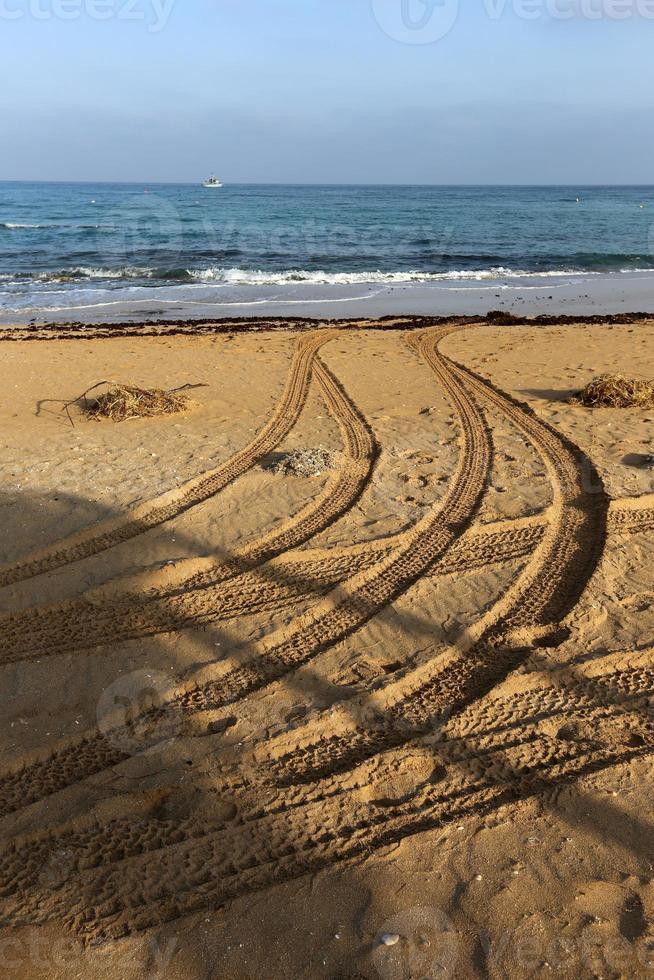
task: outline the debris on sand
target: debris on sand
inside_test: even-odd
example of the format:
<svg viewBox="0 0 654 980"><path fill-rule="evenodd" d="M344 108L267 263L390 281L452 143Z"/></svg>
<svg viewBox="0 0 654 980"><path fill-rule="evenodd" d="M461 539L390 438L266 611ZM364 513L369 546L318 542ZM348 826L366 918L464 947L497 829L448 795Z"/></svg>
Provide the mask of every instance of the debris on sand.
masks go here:
<svg viewBox="0 0 654 980"><path fill-rule="evenodd" d="M262 463L262 467L276 474L287 476L295 476L312 477L319 476L328 471L337 468L337 454L319 447L308 449L296 450L286 453L272 453L267 462Z"/></svg>
<svg viewBox="0 0 654 980"><path fill-rule="evenodd" d="M89 402L86 411L90 418L101 419L109 419L115 422L119 422L134 418L149 417L178 413L188 407L189 400L186 395L160 389L144 389L127 385L115 385L97 398Z"/></svg>
<svg viewBox="0 0 654 980"><path fill-rule="evenodd" d="M626 408L630 407L649 408L654 407L654 383L617 375L605 374L591 381L576 395L571 400L586 407Z"/></svg>
<svg viewBox="0 0 654 980"><path fill-rule="evenodd" d="M192 388L203 387L203 384L188 384L170 390L154 389L147 389L111 381L100 381L90 387L75 398L62 404L71 425L74 425L70 412L71 406L78 405L89 419L106 419L116 422L121 422L132 419L159 416L181 412L189 406L190 400L182 391ZM105 386L109 386L107 391L93 398L88 397L89 393Z"/></svg>

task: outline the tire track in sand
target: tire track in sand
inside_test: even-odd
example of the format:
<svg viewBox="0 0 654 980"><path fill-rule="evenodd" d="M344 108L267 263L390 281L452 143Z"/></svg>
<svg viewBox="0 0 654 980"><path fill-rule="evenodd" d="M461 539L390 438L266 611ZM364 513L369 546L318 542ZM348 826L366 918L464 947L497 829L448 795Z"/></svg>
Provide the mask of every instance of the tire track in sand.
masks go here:
<svg viewBox="0 0 654 980"><path fill-rule="evenodd" d="M485 694L519 664L533 645L557 644L560 621L573 609L596 567L603 550L609 504L592 464L580 451L534 413L461 366L452 364L453 373L471 388L479 400L486 400L529 439L543 460L553 487L553 504L549 511L550 521L545 534L515 582L481 620L462 635L453 649L423 655L423 663L396 681L390 680L381 689L330 712L330 729L339 728L339 735L330 735L319 722L312 722L314 737L296 734L298 747L287 752L275 763L279 785L322 779L334 772L344 771L372 755L442 728L445 719Z"/></svg>
<svg viewBox="0 0 654 980"><path fill-rule="evenodd" d="M100 644L268 611L276 612L323 594L340 582L368 568L393 551L405 533L345 547L282 552L287 547L296 547L298 540L309 539L344 513L359 493L352 485L357 476L339 473L334 480L340 497L348 498L341 509L330 486L286 526L232 554L231 559L220 564L209 558L205 572L177 578L165 589L133 591L128 585L112 599L106 594L111 582L77 600L50 607L37 607L0 619L0 663L47 656ZM429 575L436 578L518 560L529 555L546 533L546 516L536 516L499 521L471 528L457 541ZM612 501L607 528L609 535L633 535L654 530L654 508L649 507L652 496ZM178 590L186 590L182 615L178 616L167 606L159 611L157 604L177 595ZM263 558L267 562L262 572L237 570L257 564ZM68 634L62 642L54 641L64 626ZM185 563L197 569L197 561L189 560ZM115 619L120 616L122 625L116 630ZM147 581L140 574L133 582ZM324 507L323 495L330 506ZM200 596L190 594L197 589Z"/></svg>
<svg viewBox="0 0 654 980"><path fill-rule="evenodd" d="M157 574L148 573L111 581L77 599L47 607L35 607L0 618L0 664L88 648L265 611L279 612L296 603L323 595L337 583L368 568L397 547L407 532L357 545L317 552L303 551L274 560L283 553L310 539L344 514L365 488L376 447L365 422L333 376L316 356L313 370L329 411L339 424L345 446L345 464L318 497L285 523L219 562L212 558L183 560L174 570L158 573L167 585L156 587ZM432 573L436 577L527 557L545 534L546 518L536 515L527 518L497 522L465 534ZM621 535L632 535L654 530L654 495L611 501L606 531ZM355 429L369 448L350 450L356 442ZM266 566L259 575L248 570L265 562ZM364 476L362 462L366 457L371 461ZM216 590L218 583L232 582Z"/></svg>
<svg viewBox="0 0 654 980"><path fill-rule="evenodd" d="M282 790L263 807L242 782L241 791L230 796L231 813L222 820L210 812L176 822L156 815L158 801L140 801L140 815L117 816L103 824L91 821L14 842L0 857L0 891L4 920L15 926L42 924L57 918L74 934L93 942L120 937L199 910L218 907L229 899L325 868L424 831L555 789L583 777L653 753L654 726L645 708L654 687L654 650L635 656L625 672L622 653L571 673L566 669L527 678L522 690L511 696L485 699L491 730L479 729L479 718L465 711L452 723L448 741L426 747L405 747L364 763L356 772L326 780L318 786ZM223 787L215 785L215 800L224 800ZM63 853L67 856L63 868L52 859Z"/></svg>
<svg viewBox="0 0 654 980"><path fill-rule="evenodd" d="M314 357L319 348L337 333L332 330L319 330L299 340L282 396L272 416L247 445L218 467L192 479L182 486L138 505L124 515L96 524L11 564L0 567L0 588L102 552L165 522L214 495L249 469L277 446L295 424L306 400Z"/></svg>
<svg viewBox="0 0 654 980"><path fill-rule="evenodd" d="M622 534L635 534L654 530L654 495L648 494L643 496L615 501L611 506L610 515L609 529L615 533Z"/></svg>
<svg viewBox="0 0 654 980"><path fill-rule="evenodd" d="M339 426L343 445L343 463L319 495L289 520L218 562L213 558L183 562L184 567L192 566L192 574L178 572L164 589L120 592L120 580L111 582L79 598L43 608L35 607L0 619L0 663L53 655L143 636L172 631L230 616L243 615L256 609L275 608L282 597L288 603L306 589L307 579L302 587L290 577L285 584L277 565L267 564L256 573L251 570L290 548L296 547L330 525L347 512L363 491L369 480L377 449L373 435L365 421L334 376L317 356L313 364L313 374L328 410Z"/></svg>
<svg viewBox="0 0 654 980"><path fill-rule="evenodd" d="M262 813L261 798L236 800L234 818L223 822L119 819L101 828L76 829L15 846L1 866L8 919L35 923L58 917L74 931L92 941L123 935L197 910L217 906L229 898L325 867L473 812L479 813L652 751L654 744L652 725L636 716L637 738L623 739L625 711L612 712L594 690L585 689L591 679L597 689L598 673L591 667L581 679L566 680L545 696L540 688L527 696L540 713L561 714L565 720L590 719L592 730L601 720L610 723L614 741L595 744L583 737L577 741L551 737L521 721L526 707L523 694L507 709L475 697L448 726L449 741L436 746L430 738L415 740L415 725L404 731L411 739L401 751L386 753L340 776L331 771L319 784L279 786ZM562 453L551 463L560 483L555 488L555 535L550 528L525 572L501 603L502 612L483 619L478 643L492 639L525 641L553 629L587 581L594 565L586 534L557 511L576 505L567 458ZM652 689L654 669L651 663L631 669L628 676L621 666L609 686L642 703ZM58 847L69 847L74 851L73 864L57 887L44 888L28 879ZM387 794L388 779L407 769L429 751L429 771L410 794ZM548 558L564 555L567 560L561 594L556 595L548 579ZM480 723L490 715L490 723L503 728L471 745L469 731L480 733ZM571 567L580 567L587 569L584 580L573 586ZM508 743L506 724L524 729ZM524 610L515 607L521 592L531 599ZM606 511L605 499L596 503L599 516ZM539 587L544 588L537 601L528 593ZM581 529L588 531L587 515Z"/></svg>
<svg viewBox="0 0 654 980"><path fill-rule="evenodd" d="M323 650L352 633L434 567L472 520L488 481L492 457L489 433L480 408L437 350L438 340L455 327L411 337L410 342L428 362L456 410L461 430L461 451L458 466L444 499L409 532L398 550L337 588L296 621L255 646L249 661L230 668L229 663L213 664L194 675L193 682L173 689L165 704L141 717L159 731L166 720L176 726L206 709L213 710L232 703L291 672ZM61 744L54 753L0 779L0 814L12 812L123 760L129 756L117 746L118 741L93 733Z"/></svg>

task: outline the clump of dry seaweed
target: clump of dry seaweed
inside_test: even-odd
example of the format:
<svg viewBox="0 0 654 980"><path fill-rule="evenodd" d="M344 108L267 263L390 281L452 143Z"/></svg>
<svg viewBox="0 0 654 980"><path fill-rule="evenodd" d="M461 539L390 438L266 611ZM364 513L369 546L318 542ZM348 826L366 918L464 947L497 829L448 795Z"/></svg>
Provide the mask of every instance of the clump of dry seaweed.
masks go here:
<svg viewBox="0 0 654 980"><path fill-rule="evenodd" d="M188 384L169 390L143 388L105 380L96 383L74 398L61 404L70 424L74 425L70 410L72 406L78 406L87 418L99 420L103 419L118 422L134 419L159 416L181 412L190 405L190 399L181 392L188 389L206 386L202 384ZM105 386L109 389L89 399L89 394ZM39 405L39 413L46 400L43 400Z"/></svg>
<svg viewBox="0 0 654 980"><path fill-rule="evenodd" d="M617 408L625 408L634 407L648 409L654 407L654 383L617 375L606 374L594 379L583 388L572 400L577 403L592 408L600 407Z"/></svg>
<svg viewBox="0 0 654 980"><path fill-rule="evenodd" d="M96 398L86 399L84 409L90 419L108 419L115 422L120 422L136 418L151 417L177 413L188 407L189 399L185 394L159 389L146 389L124 384L115 384Z"/></svg>

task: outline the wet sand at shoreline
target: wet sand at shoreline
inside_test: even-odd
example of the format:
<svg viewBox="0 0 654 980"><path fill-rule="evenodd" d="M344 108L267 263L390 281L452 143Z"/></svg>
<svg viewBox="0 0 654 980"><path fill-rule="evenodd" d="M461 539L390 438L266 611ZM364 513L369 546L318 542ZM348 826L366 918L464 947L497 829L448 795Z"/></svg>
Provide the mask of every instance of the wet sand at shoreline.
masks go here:
<svg viewBox="0 0 654 980"><path fill-rule="evenodd" d="M100 321L110 322L233 317L313 317L326 318L399 316L407 314L418 316L483 316L497 309L520 316L533 316L538 314L587 316L597 314L620 314L638 311L654 312L654 273L650 268L623 272L522 274L515 276L476 279L468 272L460 282L455 279L426 283L411 282L388 285L371 283L341 284L300 283L279 285L193 286L185 297L165 286L139 287L139 297L115 299L65 307L0 311L0 324L39 322L61 323L73 319L90 324Z"/></svg>

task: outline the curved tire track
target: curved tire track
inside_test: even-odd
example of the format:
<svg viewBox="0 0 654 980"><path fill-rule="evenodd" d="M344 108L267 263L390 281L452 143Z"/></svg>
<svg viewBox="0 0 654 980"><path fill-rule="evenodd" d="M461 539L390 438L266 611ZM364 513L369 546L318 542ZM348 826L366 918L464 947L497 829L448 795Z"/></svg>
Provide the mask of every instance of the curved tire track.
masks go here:
<svg viewBox="0 0 654 980"><path fill-rule="evenodd" d="M487 400L527 437L543 459L553 487L554 499L548 529L517 580L483 618L460 638L456 648L425 656L423 664L396 682L388 682L383 689L343 708L345 732L306 745L306 740L277 763L279 785L323 779L330 773L344 771L369 756L441 728L449 716L485 694L523 660L533 644L555 643L559 623L575 607L603 552L609 503L589 460L576 448L528 409L461 366L451 366L457 378L470 385L477 398Z"/></svg>
<svg viewBox="0 0 654 980"><path fill-rule="evenodd" d="M609 508L603 493L585 493L586 459L552 429L463 368L451 367L461 384L505 411L541 453L554 485L552 523L544 530L539 522L535 551L515 583L456 650L425 664L419 684L412 675L384 695L393 722L377 731L364 733L356 755L340 756L337 743L323 744L259 763L259 773L241 772L214 789L222 795L227 786L236 812L231 819L162 820L146 812L139 821L128 815L105 824L73 828L14 844L0 859L0 890L7 922L30 925L59 918L76 934L93 941L122 936L328 866L473 813L479 814L653 752L654 736L649 704L654 686L654 656L651 650L612 670L612 659L529 678L515 697L490 697L487 692L539 643L556 642L555 631L581 595L602 552ZM394 778L408 770L415 759L432 759L431 772L408 794L388 793ZM71 865L56 883L43 884L42 870L52 855L63 848L72 850ZM39 779L61 789L56 765L45 759ZM434 740L432 726L453 703L457 713ZM633 533L629 520L615 519L615 507L609 521L618 533ZM557 718L564 722L560 735L543 728ZM59 762L73 776L74 760L59 755ZM356 733L349 732L342 744L349 751ZM375 565L355 579L378 573ZM99 747L88 743L91 761Z"/></svg>
<svg viewBox="0 0 654 980"><path fill-rule="evenodd" d="M248 792L244 778L240 792L232 792L234 815L226 819L193 817L177 822L156 816L156 805L141 804L141 817L117 817L103 825L93 822L14 842L0 857L0 893L4 919L14 925L36 925L58 918L75 934L93 942L120 937L199 910L218 907L227 900L320 869L472 814L480 815L517 800L559 789L563 784L654 752L654 724L642 711L654 688L654 657L651 651L637 656L626 674L621 664L593 664L571 676L532 677L517 695L486 701L494 727L484 733L477 718L463 713L453 724L444 743L402 749L370 761L345 777L332 778L311 789L291 787L268 801L267 813ZM413 786L394 789L394 780L418 769ZM60 869L52 856L67 854L66 866ZM553 734L546 728L551 722L563 726Z"/></svg>
<svg viewBox="0 0 654 980"><path fill-rule="evenodd" d="M256 573L251 570L309 539L336 521L353 505L367 485L377 451L375 440L365 421L328 368L316 356L313 366L313 372L328 410L340 428L343 445L343 464L317 497L291 519L236 551L221 562L208 558L201 573L197 571L197 561L192 576L181 574L165 589L121 593L116 591L118 583L112 582L77 599L42 608L35 607L0 619L0 663L53 655L143 636L173 631L231 616L242 615L257 609L275 608L282 596L288 602L300 595L299 584L289 577L286 589L278 567L265 565Z"/></svg>
<svg viewBox="0 0 654 980"><path fill-rule="evenodd" d="M434 567L472 520L488 481L492 457L489 434L481 410L437 350L438 340L452 329L427 333L411 340L430 365L456 410L461 428L461 451L459 464L443 501L411 530L392 554L335 589L287 628L278 631L255 648L247 663L227 670L223 664L206 667L191 683L176 688L164 705L142 717L158 726L163 721L184 725L187 718L205 710L213 710L239 700L301 666L323 650L352 633ZM11 812L126 759L127 754L102 735L90 734L62 744L51 756L0 778L0 814Z"/></svg>
<svg viewBox="0 0 654 980"><path fill-rule="evenodd" d="M137 506L126 514L97 524L16 562L0 567L0 588L94 555L115 546L165 522L214 495L245 472L276 447L295 424L306 399L314 356L321 346L335 335L335 331L323 330L301 339L298 343L284 391L272 417L246 446L217 468L204 473L181 486Z"/></svg>

